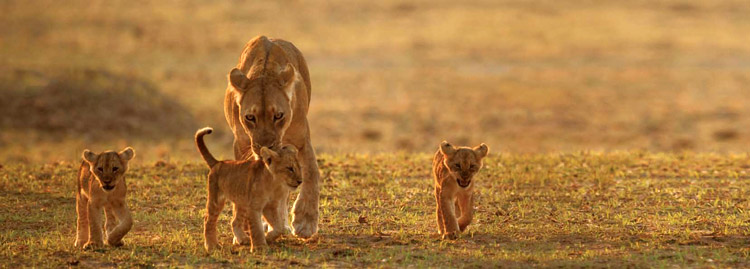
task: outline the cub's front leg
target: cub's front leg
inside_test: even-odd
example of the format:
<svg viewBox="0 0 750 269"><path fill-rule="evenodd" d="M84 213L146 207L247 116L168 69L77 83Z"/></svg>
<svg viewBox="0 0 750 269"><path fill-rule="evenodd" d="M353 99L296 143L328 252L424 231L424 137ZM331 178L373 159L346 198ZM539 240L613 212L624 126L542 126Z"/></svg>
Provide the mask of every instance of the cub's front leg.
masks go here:
<svg viewBox="0 0 750 269"><path fill-rule="evenodd" d="M443 214L442 215L441 205L440 200L441 202L440 194L437 188L436 188L435 192L436 206L436 217L438 228L438 233L441 235L445 234L445 230Z"/></svg>
<svg viewBox="0 0 750 269"><path fill-rule="evenodd" d="M270 244L283 234L288 233L286 219L283 214L284 210L281 209L281 207L286 207L285 203L287 199L278 199L277 201L273 201L266 206L263 211L263 215L266 220L268 224L268 230L265 236L266 238L266 242ZM281 196L284 198L288 197L288 195Z"/></svg>
<svg viewBox="0 0 750 269"><path fill-rule="evenodd" d="M83 195L79 191L76 196L77 200L77 208L76 206L77 214L77 233L76 240L74 246L77 247L81 247L88 241L89 237L89 229L88 206L89 200Z"/></svg>
<svg viewBox="0 0 750 269"><path fill-rule="evenodd" d="M444 229L443 234L443 239L457 239L460 232L459 226L455 215L454 202L454 198L451 194L444 192L440 192L438 196L438 215L442 217L442 224Z"/></svg>
<svg viewBox="0 0 750 269"><path fill-rule="evenodd" d="M123 244L121 240L128 233L132 227L133 223L132 216L127 206L124 201L119 201L114 203L112 208L112 212L117 219L119 223L110 231L108 231L107 238L107 243L111 246L122 246Z"/></svg>
<svg viewBox="0 0 750 269"><path fill-rule="evenodd" d="M261 212L257 211L252 211L254 212L249 212L248 217L248 222L250 226L251 236L251 251L256 252L254 251L262 250L267 248L267 244L263 227L262 220L262 216Z"/></svg>
<svg viewBox="0 0 750 269"><path fill-rule="evenodd" d="M467 227L471 222L473 218L473 193L468 193L466 194L462 194L457 196L456 204L460 212L460 216L458 222L459 228L461 232L465 231Z"/></svg>
<svg viewBox="0 0 750 269"><path fill-rule="evenodd" d="M89 238L84 247L86 249L103 246L104 244L102 236L102 225L101 221L103 208L101 202L91 199L88 205Z"/></svg>

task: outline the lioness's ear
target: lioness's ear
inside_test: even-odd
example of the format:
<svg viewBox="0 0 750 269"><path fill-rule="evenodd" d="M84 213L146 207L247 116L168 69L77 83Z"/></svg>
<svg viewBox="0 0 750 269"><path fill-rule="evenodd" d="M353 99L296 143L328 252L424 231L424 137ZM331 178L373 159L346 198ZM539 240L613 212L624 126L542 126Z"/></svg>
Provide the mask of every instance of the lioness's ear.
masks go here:
<svg viewBox="0 0 750 269"><path fill-rule="evenodd" d="M479 158L483 158L486 157L489 152L489 149L487 145L483 143L480 144L480 145L473 148L473 150L475 153Z"/></svg>
<svg viewBox="0 0 750 269"><path fill-rule="evenodd" d="M121 160L128 161L132 159L135 155L135 154L134 150L130 147L128 147L126 148L120 152L118 154Z"/></svg>
<svg viewBox="0 0 750 269"><path fill-rule="evenodd" d="M298 80L297 72L293 65L288 62L286 66L279 74L285 85L283 91L290 101L293 95L296 84Z"/></svg>
<svg viewBox="0 0 750 269"><path fill-rule="evenodd" d="M272 160L278 157L278 154L275 152L266 147L262 147L260 151L260 153L262 160L266 165L270 165L272 164Z"/></svg>
<svg viewBox="0 0 750 269"><path fill-rule="evenodd" d="M236 68L234 68L228 73L228 78L231 84L236 90L240 91L244 91L249 81L249 80L242 71Z"/></svg>
<svg viewBox="0 0 750 269"><path fill-rule="evenodd" d="M87 149L86 148L83 152L82 157L84 160L90 164L91 164L95 163L98 156L98 155L94 153Z"/></svg>
<svg viewBox="0 0 750 269"><path fill-rule="evenodd" d="M440 145L440 151L445 155L453 155L456 151L456 150L451 144L446 141L442 141Z"/></svg>

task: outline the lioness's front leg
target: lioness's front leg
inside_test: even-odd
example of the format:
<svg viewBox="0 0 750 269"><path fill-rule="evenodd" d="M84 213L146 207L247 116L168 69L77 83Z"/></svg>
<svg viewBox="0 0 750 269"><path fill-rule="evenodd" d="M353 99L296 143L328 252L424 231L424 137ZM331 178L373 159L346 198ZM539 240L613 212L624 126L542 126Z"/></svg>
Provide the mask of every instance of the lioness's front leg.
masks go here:
<svg viewBox="0 0 750 269"><path fill-rule="evenodd" d="M107 234L107 243L111 246L123 246L122 239L131 229L133 224L132 216L130 212L125 201L118 201L112 204L112 212L119 222L115 228Z"/></svg>
<svg viewBox="0 0 750 269"><path fill-rule="evenodd" d="M318 224L319 212L318 210L320 186L319 188L320 174L318 168L316 157L309 138L304 147L299 150L299 157L303 172L303 181L300 192L295 202L292 210L293 214L293 219L292 223L294 235L303 238L310 238L318 231Z"/></svg>
<svg viewBox="0 0 750 269"><path fill-rule="evenodd" d="M84 246L84 248L98 247L103 246L102 231L102 225L101 221L102 209L101 203L91 199L88 205L88 212L89 234L89 238L87 242Z"/></svg>

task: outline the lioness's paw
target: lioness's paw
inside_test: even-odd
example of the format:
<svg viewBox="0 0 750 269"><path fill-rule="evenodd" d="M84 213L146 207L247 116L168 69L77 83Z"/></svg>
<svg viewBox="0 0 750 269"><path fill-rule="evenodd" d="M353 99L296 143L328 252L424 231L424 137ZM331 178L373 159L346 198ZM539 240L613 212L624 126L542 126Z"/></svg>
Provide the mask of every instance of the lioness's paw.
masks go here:
<svg viewBox="0 0 750 269"><path fill-rule="evenodd" d="M312 237L317 231L317 225L314 224L309 222L302 222L298 223L294 223L293 226L293 231L292 231L295 236L306 239Z"/></svg>

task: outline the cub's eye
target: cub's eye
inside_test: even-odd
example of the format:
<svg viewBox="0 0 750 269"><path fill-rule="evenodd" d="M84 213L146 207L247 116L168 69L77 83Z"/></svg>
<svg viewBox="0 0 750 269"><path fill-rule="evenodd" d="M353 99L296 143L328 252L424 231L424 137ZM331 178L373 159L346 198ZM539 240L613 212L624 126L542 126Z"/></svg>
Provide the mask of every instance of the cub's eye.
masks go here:
<svg viewBox="0 0 750 269"><path fill-rule="evenodd" d="M477 168L477 166L473 164L471 166L470 164L470 169L473 170Z"/></svg>
<svg viewBox="0 0 750 269"><path fill-rule="evenodd" d="M119 168L117 167L113 167L112 170L114 172L118 171Z"/></svg>
<svg viewBox="0 0 750 269"><path fill-rule="evenodd" d="M249 122L255 123L256 119L254 115L249 115L249 114L245 116L245 120Z"/></svg>
<svg viewBox="0 0 750 269"><path fill-rule="evenodd" d="M461 169L461 168L460 164L455 164L453 167L456 169Z"/></svg>
<svg viewBox="0 0 750 269"><path fill-rule="evenodd" d="M294 173L294 171L293 167L287 167L287 170L292 173Z"/></svg>
<svg viewBox="0 0 750 269"><path fill-rule="evenodd" d="M284 117L284 113L283 112L279 112L274 115L274 120L276 121L280 120Z"/></svg>
<svg viewBox="0 0 750 269"><path fill-rule="evenodd" d="M97 170L101 172L105 171L104 170L103 167L98 167Z"/></svg>

